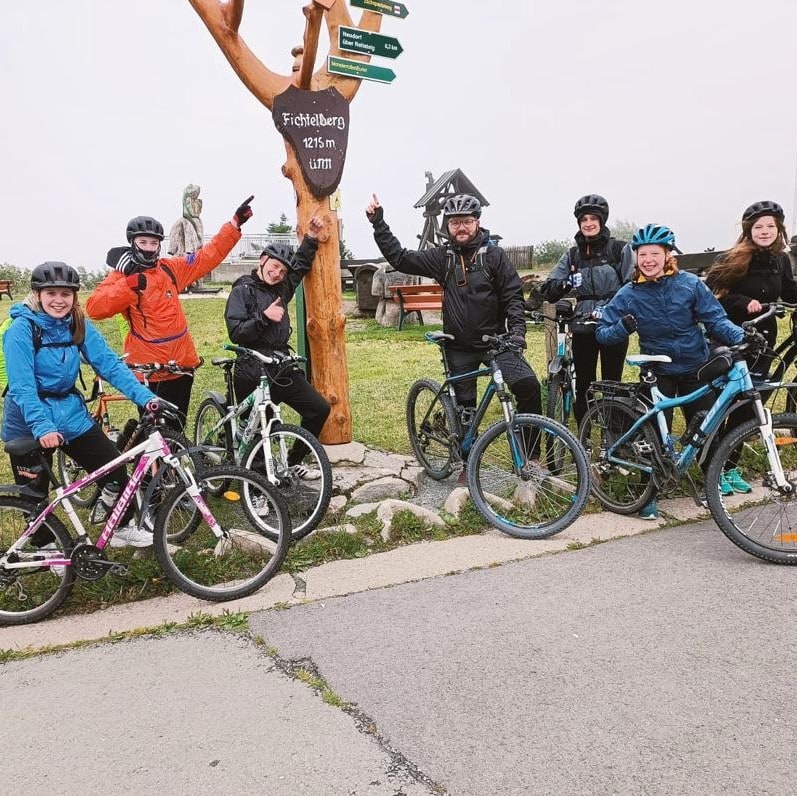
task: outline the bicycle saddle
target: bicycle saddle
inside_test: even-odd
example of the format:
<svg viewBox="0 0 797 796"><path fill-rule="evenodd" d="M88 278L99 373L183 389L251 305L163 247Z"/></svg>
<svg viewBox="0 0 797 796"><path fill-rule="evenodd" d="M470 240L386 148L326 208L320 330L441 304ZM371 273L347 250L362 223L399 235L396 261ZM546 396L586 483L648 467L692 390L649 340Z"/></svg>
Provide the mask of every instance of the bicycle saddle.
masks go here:
<svg viewBox="0 0 797 796"><path fill-rule="evenodd" d="M214 358L210 361L212 365L222 367L227 367L233 365L237 359L231 358Z"/></svg>
<svg viewBox="0 0 797 796"><path fill-rule="evenodd" d="M426 339L432 342L438 343L447 340L453 340L455 339L453 335L442 332L427 332L425 335Z"/></svg>
<svg viewBox="0 0 797 796"><path fill-rule="evenodd" d="M655 362L666 363L671 363L672 359L667 355L650 355L638 354L626 357L626 361L629 365L638 366L647 363Z"/></svg>
<svg viewBox="0 0 797 796"><path fill-rule="evenodd" d="M25 456L40 448L38 439L31 437L23 437L5 442L5 451L9 454L19 456Z"/></svg>

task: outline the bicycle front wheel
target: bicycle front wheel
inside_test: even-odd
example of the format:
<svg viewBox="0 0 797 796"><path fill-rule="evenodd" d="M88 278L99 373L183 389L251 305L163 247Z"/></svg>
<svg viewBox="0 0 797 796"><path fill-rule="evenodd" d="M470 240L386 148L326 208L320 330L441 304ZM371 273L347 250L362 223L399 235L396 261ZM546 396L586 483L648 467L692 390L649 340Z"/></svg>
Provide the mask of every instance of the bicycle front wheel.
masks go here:
<svg viewBox="0 0 797 796"><path fill-rule="evenodd" d="M749 421L727 434L720 442L708 468L706 477L708 505L714 520L725 535L746 553L774 563L797 565L797 414L785 413L773 416L772 425L776 449L786 478L791 486L791 493L783 493L777 488L769 463L766 449L757 421ZM720 480L724 475L726 483L741 487L735 490L746 497L722 496L720 489ZM745 484L751 488L749 493L741 492Z"/></svg>
<svg viewBox="0 0 797 796"><path fill-rule="evenodd" d="M591 406L581 423L580 441L584 448L590 464L592 493L603 506L613 512L621 514L633 514L639 512L653 498L655 487L650 474L630 465L618 464L608 460L607 449L633 426L640 414L627 404L605 399ZM650 427L646 424L625 443L613 452L614 457L630 463L636 463L649 468L653 464L650 456L644 458L638 450L653 450L654 442Z"/></svg>
<svg viewBox="0 0 797 796"><path fill-rule="evenodd" d="M273 424L266 447L262 437L256 440L244 453L244 467L266 475L266 456L270 457L274 472L274 482L287 504L290 515L293 541L304 538L318 526L327 510L332 493L332 470L327 454L320 442L309 432L298 426L286 424ZM296 463L289 465L289 458Z"/></svg>
<svg viewBox="0 0 797 796"><path fill-rule="evenodd" d="M443 480L452 474L458 444L456 431L457 427L456 415L449 396L441 392L441 386L433 380L423 379L416 382L411 386L407 397L406 410L406 418L409 440L415 456L428 475L435 480Z"/></svg>
<svg viewBox="0 0 797 796"><path fill-rule="evenodd" d="M573 523L585 506L589 493L589 470L584 451L574 436L563 425L542 416L519 414L509 426L504 420L494 423L478 438L468 458L467 475L470 494L477 508L490 524L507 534L521 538L540 539L559 533ZM540 451L554 445L561 446L561 467L555 474L540 463Z"/></svg>
<svg viewBox="0 0 797 796"><path fill-rule="evenodd" d="M570 413L566 400L564 374L560 372L549 377L546 410L546 415L553 420L558 422L567 427ZM555 472L559 470L563 464L566 448L561 440L558 438L552 441L551 449L547 452L546 465Z"/></svg>
<svg viewBox="0 0 797 796"><path fill-rule="evenodd" d="M262 475L231 465L224 465L203 472L196 480L209 514L222 531L221 539L214 532L208 518L198 507L185 486L175 489L166 500L157 517L154 540L156 556L167 577L181 590L198 598L214 601L224 601L247 596L260 588L278 572L287 552L291 538L290 515L286 504L276 488ZM196 526L180 546L168 541L190 523ZM215 494L218 482L226 486L220 494Z"/></svg>
<svg viewBox="0 0 797 796"><path fill-rule="evenodd" d="M42 564L23 568L11 568L0 564L0 625L15 625L35 622L48 616L57 610L65 600L73 587L75 576L70 565L48 566L46 560L52 558L69 558L72 547L72 541L66 528L57 517L51 515L42 527L25 540L24 544L10 557L8 563L21 563ZM5 558L7 551L23 534L31 517L37 515L37 502L2 494L0 498L0 557Z"/></svg>

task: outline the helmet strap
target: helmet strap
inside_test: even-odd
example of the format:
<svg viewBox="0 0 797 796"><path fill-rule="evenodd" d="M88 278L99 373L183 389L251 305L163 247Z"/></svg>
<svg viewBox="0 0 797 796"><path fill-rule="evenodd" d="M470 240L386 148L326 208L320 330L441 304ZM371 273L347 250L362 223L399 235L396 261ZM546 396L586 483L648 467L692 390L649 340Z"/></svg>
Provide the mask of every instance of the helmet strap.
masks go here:
<svg viewBox="0 0 797 796"><path fill-rule="evenodd" d="M161 247L160 243L155 251L151 252L145 252L139 247L134 239L131 244L132 256L133 261L144 268L149 268L154 267L160 257Z"/></svg>

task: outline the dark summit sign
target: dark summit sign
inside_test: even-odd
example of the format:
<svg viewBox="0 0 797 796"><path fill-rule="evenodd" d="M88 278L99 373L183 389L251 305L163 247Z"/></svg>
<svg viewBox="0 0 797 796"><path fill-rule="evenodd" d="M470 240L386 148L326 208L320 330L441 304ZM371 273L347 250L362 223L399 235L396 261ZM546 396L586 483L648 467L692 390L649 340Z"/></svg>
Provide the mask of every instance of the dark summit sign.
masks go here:
<svg viewBox="0 0 797 796"><path fill-rule="evenodd" d="M331 195L337 188L341 179L347 146L349 123L349 104L335 88L318 91L309 91L290 86L286 91L275 97L272 113L275 126L294 149L303 175L313 195L320 198Z"/></svg>

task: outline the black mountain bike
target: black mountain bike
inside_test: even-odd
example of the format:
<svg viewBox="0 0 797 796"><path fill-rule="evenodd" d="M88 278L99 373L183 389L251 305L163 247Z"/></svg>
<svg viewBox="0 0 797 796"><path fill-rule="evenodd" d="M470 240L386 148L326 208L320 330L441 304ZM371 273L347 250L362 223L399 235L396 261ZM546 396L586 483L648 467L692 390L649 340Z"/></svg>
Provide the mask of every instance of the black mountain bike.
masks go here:
<svg viewBox="0 0 797 796"><path fill-rule="evenodd" d="M483 338L491 347L487 354L489 366L455 376L451 375L445 348L453 336L439 331L425 334L427 340L439 346L445 377L442 385L432 379L421 379L411 386L407 397L406 414L409 439L416 457L431 478L441 480L449 476L458 464L465 462L468 487L477 509L493 526L510 535L525 538L544 538L560 532L571 524L582 511L589 494L589 470L584 452L577 440L563 425L541 415L517 414L496 357L507 350L520 351L510 342L508 334ZM490 380L476 409L458 404L453 386L459 382L489 375ZM479 435L479 427L486 415L494 395L498 396L503 416Z"/></svg>

